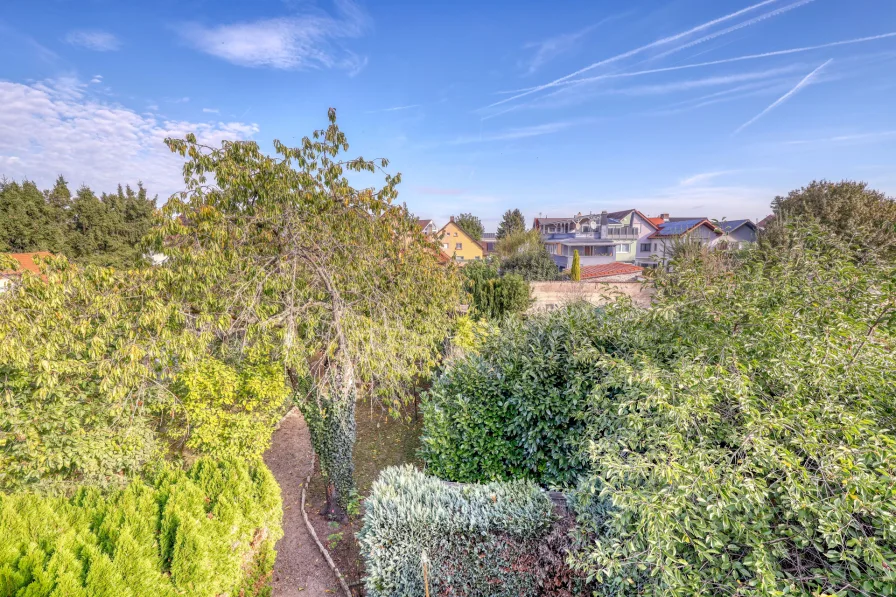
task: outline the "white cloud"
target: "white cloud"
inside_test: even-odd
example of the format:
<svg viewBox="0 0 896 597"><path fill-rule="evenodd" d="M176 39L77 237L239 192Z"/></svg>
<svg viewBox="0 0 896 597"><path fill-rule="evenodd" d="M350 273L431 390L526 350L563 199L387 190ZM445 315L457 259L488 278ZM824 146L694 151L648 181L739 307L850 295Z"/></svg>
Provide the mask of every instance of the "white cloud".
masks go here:
<svg viewBox="0 0 896 597"><path fill-rule="evenodd" d="M70 44L83 47L90 50L99 51L111 51L118 50L121 44L116 36L107 32L96 30L76 30L68 33L65 38L65 41Z"/></svg>
<svg viewBox="0 0 896 597"><path fill-rule="evenodd" d="M475 136L461 136L448 143L451 145L459 145L475 143L499 141L514 140L551 134L559 132L575 126L581 126L591 124L598 121L595 119L580 119L578 120L562 121L538 125L505 129L500 131L482 134Z"/></svg>
<svg viewBox="0 0 896 597"><path fill-rule="evenodd" d="M203 108L201 112L213 114L217 114L219 113L219 109L209 108Z"/></svg>
<svg viewBox="0 0 896 597"><path fill-rule="evenodd" d="M56 176L61 173L73 187L85 183L98 192L112 190L120 183L133 185L142 180L151 194L159 193L160 200L183 188L182 159L170 152L163 142L166 137L181 137L193 131L203 143L215 145L226 139L247 139L259 131L256 125L239 122L199 123L164 119L152 114L142 114L121 106L102 102L88 95L87 85L70 78L29 84L0 81L0 174L15 179L30 178L42 187L51 186Z"/></svg>
<svg viewBox="0 0 896 597"><path fill-rule="evenodd" d="M338 40L361 37L369 28L369 19L365 12L350 0L336 0L337 15L332 15L316 10L300 15L249 22L207 26L194 23L182 25L178 29L184 41L201 51L241 66L292 69L340 68L356 75L366 64L368 60L339 46Z"/></svg>
<svg viewBox="0 0 896 597"><path fill-rule="evenodd" d="M102 83L103 78L102 75L96 75L91 79L90 83L93 84L98 84Z"/></svg>
<svg viewBox="0 0 896 597"><path fill-rule="evenodd" d="M716 171L700 173L687 178L679 182L683 186L692 186L708 182L718 177L739 172L739 170L722 170L720 171Z"/></svg>

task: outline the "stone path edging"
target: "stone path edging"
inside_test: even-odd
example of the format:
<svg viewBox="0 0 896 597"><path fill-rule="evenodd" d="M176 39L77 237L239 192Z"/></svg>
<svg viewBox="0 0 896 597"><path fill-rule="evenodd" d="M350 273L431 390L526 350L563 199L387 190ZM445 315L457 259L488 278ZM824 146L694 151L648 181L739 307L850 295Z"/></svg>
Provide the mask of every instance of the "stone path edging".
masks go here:
<svg viewBox="0 0 896 597"><path fill-rule="evenodd" d="M323 556L334 573L347 597L352 597L352 594L342 574L332 559L326 547L322 544L309 520L305 509L306 493L306 489L310 482L311 477L313 474L313 468L316 457L312 456L312 471L307 477L301 493L301 508L304 521L309 532Z"/></svg>

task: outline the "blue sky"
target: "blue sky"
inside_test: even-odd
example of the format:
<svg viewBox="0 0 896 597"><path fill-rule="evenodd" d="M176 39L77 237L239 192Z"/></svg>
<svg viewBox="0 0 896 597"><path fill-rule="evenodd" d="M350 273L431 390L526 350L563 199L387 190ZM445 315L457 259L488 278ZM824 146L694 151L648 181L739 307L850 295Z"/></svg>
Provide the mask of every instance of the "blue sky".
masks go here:
<svg viewBox="0 0 896 597"><path fill-rule="evenodd" d="M645 212L736 218L765 216L772 198L817 178L866 180L874 187L896 195L896 2L892 0L606 0L599 2L413 2L409 0L260 0L249 2L194 0L135 2L104 0L6 0L0 16L0 174L49 186L57 174L100 190L141 180L163 199L181 186L179 162L161 145L164 137L193 131L208 142L249 137L269 149L274 138L290 144L325 124L327 107L334 106L355 155L390 158L390 170L403 173L401 197L417 215L444 221L451 214L473 211L493 230L505 209L520 207L529 219L540 214L558 216L584 211L636 207Z"/></svg>

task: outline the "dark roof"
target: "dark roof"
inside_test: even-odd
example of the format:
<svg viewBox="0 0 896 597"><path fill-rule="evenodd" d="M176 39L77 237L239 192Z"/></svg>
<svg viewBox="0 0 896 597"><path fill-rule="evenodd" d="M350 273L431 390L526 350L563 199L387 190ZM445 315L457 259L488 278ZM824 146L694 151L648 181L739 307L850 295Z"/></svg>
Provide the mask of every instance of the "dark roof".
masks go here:
<svg viewBox="0 0 896 597"><path fill-rule="evenodd" d="M642 267L626 263L612 263L580 267L581 280L621 275L630 274L639 274L643 271Z"/></svg>
<svg viewBox="0 0 896 597"><path fill-rule="evenodd" d="M481 240L495 240L496 238L496 233L492 232L488 233L483 233L481 238L483 239Z"/></svg>
<svg viewBox="0 0 896 597"><path fill-rule="evenodd" d="M707 219L702 219L696 218L694 219L677 219L674 221L671 220L660 225L658 230L648 238L683 236L699 226L705 225L716 231L717 226Z"/></svg>
<svg viewBox="0 0 896 597"><path fill-rule="evenodd" d="M746 225L754 229L757 227L751 220L747 219L738 220L724 221L718 222L718 227L722 229L726 233L730 233L736 230L742 226Z"/></svg>
<svg viewBox="0 0 896 597"><path fill-rule="evenodd" d="M702 216L688 216L686 217L669 217L667 221L670 222L682 222L694 220L709 220L709 218Z"/></svg>
<svg viewBox="0 0 896 597"><path fill-rule="evenodd" d="M417 222L421 229L425 229L426 227L432 223L432 219L418 219Z"/></svg>

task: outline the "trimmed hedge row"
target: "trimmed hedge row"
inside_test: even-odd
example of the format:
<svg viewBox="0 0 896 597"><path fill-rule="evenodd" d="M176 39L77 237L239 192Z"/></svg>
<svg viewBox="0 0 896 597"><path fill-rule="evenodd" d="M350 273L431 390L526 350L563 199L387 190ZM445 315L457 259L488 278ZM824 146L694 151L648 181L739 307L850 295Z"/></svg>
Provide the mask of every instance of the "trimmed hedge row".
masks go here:
<svg viewBox="0 0 896 597"><path fill-rule="evenodd" d="M244 595L264 595L274 559L273 546L280 537L282 509L279 488L269 470L258 460L248 465L237 461L218 461L206 458L198 460L187 472L166 464L152 475L149 482L135 481L123 489L107 492L92 487L79 489L72 497L48 497L35 494L0 495L0 596L141 597Z"/></svg>
<svg viewBox="0 0 896 597"><path fill-rule="evenodd" d="M564 556L569 547L568 520L558 521L550 498L533 483L525 481L462 486L448 485L407 465L382 471L365 503L365 525L358 538L367 573L366 584L369 597L418 597L424 594L424 564L431 595L478 597L565 595L578 595L583 579L565 565Z"/></svg>

